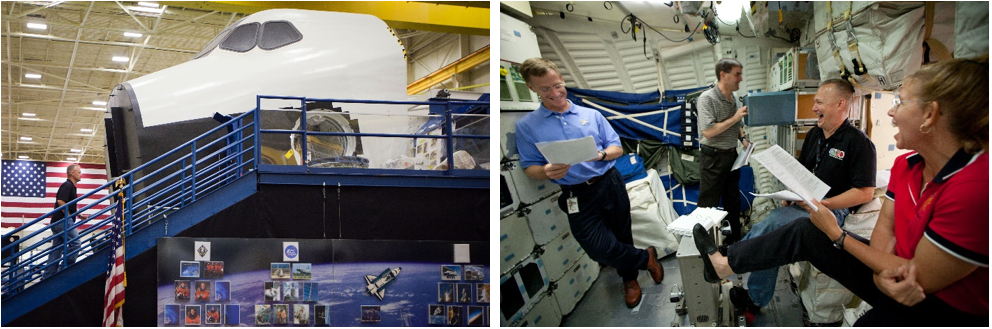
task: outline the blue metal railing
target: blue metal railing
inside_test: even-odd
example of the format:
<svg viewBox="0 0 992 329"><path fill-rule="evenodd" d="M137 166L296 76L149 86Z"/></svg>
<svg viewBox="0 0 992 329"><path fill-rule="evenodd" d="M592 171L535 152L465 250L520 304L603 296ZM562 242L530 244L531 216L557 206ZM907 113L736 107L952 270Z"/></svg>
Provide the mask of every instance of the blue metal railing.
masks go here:
<svg viewBox="0 0 992 329"><path fill-rule="evenodd" d="M257 97L256 108L262 108L262 99L283 100L296 100L300 102L301 117L300 118L300 130L276 129L259 129L259 137L268 134L301 134L304 141L308 140L308 136L346 136L369 137L442 139L446 142L445 157L450 165L442 172L448 176L456 176L460 173L453 164L454 143L455 139L489 139L488 129L482 135L454 134L453 124L457 116L468 116L472 114L456 114L452 112L454 107L463 106L476 106L485 112L484 116L487 121L490 111L490 103L486 101L467 101L461 100L439 101L379 101L344 99L320 99L301 97L261 95ZM401 134L397 133L373 133L321 132L307 131L307 102L350 103L390 105L406 105L440 107L444 109L443 114L444 120L443 129L445 133L438 135ZM371 169L356 172L362 174L405 176L424 176L424 171L393 170L387 169ZM261 159L261 139L256 139L255 159ZM301 150L303 155L308 154L308 143L301 143ZM305 159L302 165L310 167ZM348 170L336 170L340 173L348 172ZM488 160L488 149L485 154ZM304 160L307 156L301 156Z"/></svg>
<svg viewBox="0 0 992 329"><path fill-rule="evenodd" d="M110 215L115 208L117 199L109 206L90 215L91 220L70 223L67 219L75 217L122 192L125 198L124 216L125 236L140 231L233 182L237 178L259 169L261 161L261 138L263 133L300 134L305 142L308 135L318 135L405 138L438 138L446 141L447 159L453 159L455 139L488 139L488 126L485 135L468 135L447 133L440 135L310 132L306 131L306 102L311 101L350 103L441 106L445 108L445 132L452 132L452 123L457 115L452 113L451 107L469 105L483 107L488 121L489 103L480 101L414 102L312 99L303 97L257 96L257 107L120 176L127 183L124 187L70 214L68 208L98 192L109 188L117 181L112 181L4 235L5 240L32 226L41 225L57 213L62 213L65 218L27 235L3 248L3 252L12 254L3 258L2 291L5 300L14 296L34 282L42 281L44 271L62 272L71 265L58 266L74 255L90 256L108 247L110 230L104 229L113 223L111 217L96 221L100 215ZM288 99L301 101L301 130L261 129L261 99ZM416 170L351 169L341 168L324 170L370 176L383 174L399 176L424 177L426 171ZM468 170L455 170L452 164L442 174L452 176L467 175ZM60 235L65 243L53 249L48 244ZM68 231L81 229L77 238L68 239ZM50 230L59 224L66 228L60 234ZM80 247L74 251L68 250L71 242L80 242ZM488 175L488 171L476 170L471 175ZM307 154L306 143L302 143L303 154ZM43 233L52 231L52 236L43 237Z"/></svg>
<svg viewBox="0 0 992 329"><path fill-rule="evenodd" d="M126 236L136 232L207 195L218 190L231 181L229 177L237 177L257 169L254 148L257 129L254 112L250 111L124 174L119 178L129 183L121 189L125 198L124 231ZM79 256L84 257L95 254L108 246L110 230L104 228L112 224L113 216L97 221L98 217L105 214L112 215L118 201L116 197L119 191L114 191L70 215L69 208L99 191L110 190L115 181L110 181L102 186L17 228L2 236L5 240L32 226L39 225L57 213L61 213L64 218L21 238L1 250L12 255L3 258L2 291L6 299L12 297L36 280L42 279L46 270L50 275L70 267L69 261ZM114 201L111 205L90 215L93 220L85 220L73 223L68 221L93 207L108 200ZM48 246L58 236L66 242L55 248ZM70 239L68 231L80 229L78 236ZM78 250L69 250L70 243L80 242ZM51 229L60 225L65 228L60 234ZM52 232L51 236L43 237L45 232ZM167 160L179 156L173 162ZM239 123L240 128L232 128Z"/></svg>

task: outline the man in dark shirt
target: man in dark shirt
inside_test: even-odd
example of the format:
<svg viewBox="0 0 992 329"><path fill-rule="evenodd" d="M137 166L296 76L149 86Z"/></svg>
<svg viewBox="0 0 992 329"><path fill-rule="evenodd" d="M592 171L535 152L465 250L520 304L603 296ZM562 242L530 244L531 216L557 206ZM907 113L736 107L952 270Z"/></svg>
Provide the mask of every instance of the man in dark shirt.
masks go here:
<svg viewBox="0 0 992 329"><path fill-rule="evenodd" d="M849 213L872 199L875 184L876 164L876 154L874 145L864 132L860 131L849 122L850 104L854 94L854 87L846 80L833 79L822 82L814 98L813 112L818 116L817 126L808 131L798 160L803 166L831 188L824 198L826 207L831 210L841 226ZM748 290L738 287L731 289L731 299L737 306L756 311L770 302L774 293L778 268L752 272L748 279ZM809 217L810 209L804 202L783 203L783 207L774 209L745 236L744 241L774 230L802 217Z"/></svg>
<svg viewBox="0 0 992 329"><path fill-rule="evenodd" d="M55 236L52 242L52 250L48 258L46 268L43 275L46 279L61 269L74 264L78 256L76 253L80 246L80 241L76 240L78 233L77 229L73 228L64 233L74 222L74 217L70 217L64 221L61 220L65 218L67 213L71 215L77 212L77 205L68 203L77 198L77 192L76 185L81 179L81 170L79 164L72 164L67 167L67 181L62 184L57 193L57 198L54 207L58 208L64 205L69 204L66 208L53 214L49 224L52 226L52 235ZM67 253L65 260L65 265L61 268L59 258L63 255L62 245L67 241L69 242ZM87 215L80 214L77 216L83 220L89 219Z"/></svg>

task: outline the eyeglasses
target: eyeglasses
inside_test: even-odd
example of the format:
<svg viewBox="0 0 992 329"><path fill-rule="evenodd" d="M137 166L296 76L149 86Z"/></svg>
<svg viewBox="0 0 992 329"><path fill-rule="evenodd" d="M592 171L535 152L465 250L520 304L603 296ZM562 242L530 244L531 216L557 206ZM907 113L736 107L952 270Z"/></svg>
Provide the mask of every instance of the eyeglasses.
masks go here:
<svg viewBox="0 0 992 329"><path fill-rule="evenodd" d="M539 89L539 92L545 94L549 92L553 89L561 91L560 90L564 89L564 83L562 82L557 84L556 84L551 87L544 87Z"/></svg>
<svg viewBox="0 0 992 329"><path fill-rule="evenodd" d="M892 107L896 110L898 110L900 106L904 104L906 102L914 102L927 103L930 101L920 100L902 100L897 93L894 98L892 103Z"/></svg>

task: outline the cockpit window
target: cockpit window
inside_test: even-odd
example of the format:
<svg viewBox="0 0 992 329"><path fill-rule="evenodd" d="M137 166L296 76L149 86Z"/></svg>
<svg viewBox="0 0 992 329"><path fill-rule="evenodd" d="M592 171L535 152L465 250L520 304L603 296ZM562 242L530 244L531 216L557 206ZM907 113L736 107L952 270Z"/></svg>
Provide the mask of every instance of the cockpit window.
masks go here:
<svg viewBox="0 0 992 329"><path fill-rule="evenodd" d="M258 32L260 25L258 22L241 25L236 28L221 42L220 47L222 49L237 52L246 52L254 48L257 41Z"/></svg>
<svg viewBox="0 0 992 329"><path fill-rule="evenodd" d="M258 43L259 47L264 50L272 50L290 44L294 43L302 39L302 35L290 22L284 21L270 21L263 24L261 32L261 37Z"/></svg>
<svg viewBox="0 0 992 329"><path fill-rule="evenodd" d="M202 49L192 58L197 59L205 56L212 52L212 50L216 48L219 43L226 38L227 35L245 19L243 17L242 19L229 26L222 31L216 36Z"/></svg>

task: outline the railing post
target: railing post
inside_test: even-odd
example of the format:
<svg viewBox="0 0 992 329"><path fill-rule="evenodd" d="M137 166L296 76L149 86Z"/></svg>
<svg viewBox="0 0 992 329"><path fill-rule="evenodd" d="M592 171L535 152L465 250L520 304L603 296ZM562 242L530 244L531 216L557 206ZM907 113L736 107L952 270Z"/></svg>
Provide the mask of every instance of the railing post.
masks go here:
<svg viewBox="0 0 992 329"><path fill-rule="evenodd" d="M309 169L309 160L307 130L306 111L306 99L304 98L301 102L301 122L302 136L301 147L302 151L301 158L304 166L305 166Z"/></svg>
<svg viewBox="0 0 992 329"><path fill-rule="evenodd" d="M191 203L196 201L196 158L196 141L194 140L191 144L191 151L190 155L191 159Z"/></svg>
<svg viewBox="0 0 992 329"><path fill-rule="evenodd" d="M256 108L253 115L253 169L258 170L260 163L260 140L261 142L260 133L260 98L257 98L259 103Z"/></svg>
<svg viewBox="0 0 992 329"><path fill-rule="evenodd" d="M185 207L186 200L185 191L185 184L186 186L185 176L186 160L184 159L181 163L181 169L182 167L181 174L180 186L181 190L181 207Z"/></svg>
<svg viewBox="0 0 992 329"><path fill-rule="evenodd" d="M125 177L131 177L131 179L125 178L125 183L127 184L125 188L125 199L118 202L125 202L123 205L123 209L125 209L126 217L121 219L124 224L125 234L129 236L132 232L133 224L133 206L134 202L133 195L133 176L125 175Z"/></svg>
<svg viewBox="0 0 992 329"><path fill-rule="evenodd" d="M453 145L453 137L454 133L453 128L453 119L451 111L451 101L447 100L445 103L445 128L443 128L447 131L446 138L446 150L447 160L448 164L446 172L448 175L452 175L455 164L454 165L453 152L454 154Z"/></svg>
<svg viewBox="0 0 992 329"><path fill-rule="evenodd" d="M235 179L242 176L242 156L241 152L243 148L241 138L242 140L243 125L240 121L244 119L240 119L236 120L232 120L233 123L237 122L237 132L235 135L235 140L236 146L235 148L237 172L237 176L231 180ZM231 127L235 126L234 123Z"/></svg>

